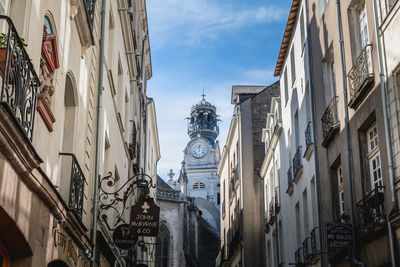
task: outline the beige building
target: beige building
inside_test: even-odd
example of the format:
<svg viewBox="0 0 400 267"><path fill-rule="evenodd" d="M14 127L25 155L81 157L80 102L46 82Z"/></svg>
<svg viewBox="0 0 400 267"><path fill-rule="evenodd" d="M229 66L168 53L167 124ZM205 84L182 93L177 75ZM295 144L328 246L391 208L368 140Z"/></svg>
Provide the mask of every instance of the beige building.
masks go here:
<svg viewBox="0 0 400 267"><path fill-rule="evenodd" d="M156 184L156 163L160 156L154 105L146 96L146 82L152 76L145 1L72 0L44 1L0 0L0 29L2 33L0 41L1 105L0 118L0 266L125 266L131 262L154 262L151 255L139 258L136 247L127 252L110 245L113 231L120 219L129 223L129 211L120 216L115 212L103 209L99 215L98 210L105 203L96 201L103 191L98 191L97 181L111 172L115 182L110 191L115 191L137 173L147 172ZM138 194L135 190L129 197L127 204L134 204ZM122 204L115 207L121 212Z"/></svg>
<svg viewBox="0 0 400 267"><path fill-rule="evenodd" d="M353 264L371 266L397 266L395 260L399 258L397 238L391 236L395 226L393 216L398 213L393 171L391 161L390 140L393 140L395 157L397 161L396 144L399 138L397 118L395 114L398 89L393 75L399 62L399 51L396 42L398 30L396 13L399 6L395 1L382 1L366 0L352 1L348 0L340 1L309 1L308 14L309 34L311 41L313 89L315 96L316 136L319 171L321 182L321 211L323 231L323 250L328 252L322 265L347 266ZM338 247L327 234L327 223L351 223L353 232L353 247ZM389 136L385 104L388 96L392 132ZM385 45L386 53L377 53L381 50L376 41L376 26L379 30L381 42ZM381 65L385 65L386 77L380 77ZM375 14L380 14L381 21L385 17L383 24L375 20ZM386 58L386 63L380 64L382 57ZM374 9L376 3L380 4ZM391 31L397 32L389 35Z"/></svg>
<svg viewBox="0 0 400 267"><path fill-rule="evenodd" d="M221 196L221 250L216 261L216 266L264 266L264 219L263 212L264 208L263 193L263 183L259 175L264 153L264 145L261 140L262 129L265 124L266 114L270 110L271 98L279 95L279 83L268 86L232 86L232 102L235 106L228 134L217 173L220 178Z"/></svg>

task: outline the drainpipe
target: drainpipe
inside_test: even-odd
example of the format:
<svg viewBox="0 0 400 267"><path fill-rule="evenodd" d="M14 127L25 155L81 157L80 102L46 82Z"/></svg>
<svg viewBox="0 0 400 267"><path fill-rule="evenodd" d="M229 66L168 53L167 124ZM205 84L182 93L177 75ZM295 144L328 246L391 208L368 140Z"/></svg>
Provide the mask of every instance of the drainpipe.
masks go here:
<svg viewBox="0 0 400 267"><path fill-rule="evenodd" d="M144 92L144 73L145 75L144 66L145 66L144 61L145 57L144 56L144 52L145 42L148 36L147 33L146 33L142 41L141 65L140 74L140 79L139 81L140 85L139 90L140 108L140 112L139 138L139 147L140 145L138 152L138 165L140 170L141 162L141 149L140 149L142 145L142 136L143 118Z"/></svg>
<svg viewBox="0 0 400 267"><path fill-rule="evenodd" d="M322 250L323 250L323 245L322 226L323 228L322 219L321 192L320 178L318 156L318 139L316 125L315 102L314 85L314 81L311 75L313 73L312 50L311 33L309 28L308 19L308 1L305 1L305 10L307 33L307 44L309 71L309 77L308 77L310 84L309 88L311 100L310 103L311 103L312 129L313 146L314 154L315 176L315 184L317 196L317 210L319 234L319 240L321 253L320 254L321 262L320 266L324 266L325 255Z"/></svg>
<svg viewBox="0 0 400 267"><path fill-rule="evenodd" d="M388 163L389 172L390 186L392 198L392 208L390 213L387 213L387 222L389 239L390 247L391 258L393 266L397 266L397 260L398 258L395 251L394 238L392 231L390 216L388 216L398 212L398 204L397 197L395 189L394 169L393 164L392 152L391 139L389 125L388 111L387 107L385 81L383 66L383 61L381 55L382 51L380 42L378 21L376 0L373 1L373 5L375 33L377 50L377 54L379 65L380 88L381 90L381 98L383 110L384 122L385 135L386 147Z"/></svg>
<svg viewBox="0 0 400 267"><path fill-rule="evenodd" d="M276 236L276 244L277 250L276 248L277 256L277 261L279 267L280 265L280 256L279 243L279 239L278 222L278 215L276 211L276 206L274 211L276 216L275 220ZM273 163L273 173L274 185L275 185L276 178L275 174L276 176L275 156L275 149L272 149ZM274 187L274 195L275 193L276 187L275 189ZM275 201L275 200L276 199L272 200ZM275 194L274 197L275 199Z"/></svg>
<svg viewBox="0 0 400 267"><path fill-rule="evenodd" d="M340 63L342 75L342 82L343 104L345 127L346 153L347 169L347 174L349 186L350 200L350 218L352 226L353 238L354 243L352 247L353 261L356 264L363 266L366 266L362 262L356 259L355 240L354 212L353 197L352 171L351 158L351 149L349 127L349 118L347 106L347 89L346 76L344 54L344 43L342 31L340 4L339 0L336 0L337 18L338 35L340 51Z"/></svg>
<svg viewBox="0 0 400 267"><path fill-rule="evenodd" d="M92 233L91 239L93 246L92 256L91 267L96 267L97 233L98 216L99 200L99 174L100 152L100 142L99 138L101 135L100 131L101 127L102 98L103 88L103 78L104 56L105 19L106 7L106 0L102 0L101 17L100 41L99 54L99 62L98 75L99 79L98 86L97 113L96 122L96 131L95 154L95 170L93 190L93 210Z"/></svg>
<svg viewBox="0 0 400 267"><path fill-rule="evenodd" d="M147 116L148 112L147 111L148 105L154 101L152 98L148 98L148 101L146 101L145 106L145 120L144 124L145 128L144 137L144 173L146 173L147 159L147 132L146 134L147 128L147 122L148 117Z"/></svg>

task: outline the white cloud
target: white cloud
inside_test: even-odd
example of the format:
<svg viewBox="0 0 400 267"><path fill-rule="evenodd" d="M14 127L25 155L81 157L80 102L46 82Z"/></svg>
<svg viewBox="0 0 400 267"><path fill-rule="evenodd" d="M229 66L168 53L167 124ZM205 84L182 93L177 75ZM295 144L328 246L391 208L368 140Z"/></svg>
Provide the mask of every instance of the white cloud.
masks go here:
<svg viewBox="0 0 400 267"><path fill-rule="evenodd" d="M256 8L239 8L229 4L211 0L149 0L147 3L150 29L150 33L152 40L152 46L157 48L168 42L199 46L203 43L217 41L222 33L231 33L241 28L251 26L258 23L268 23L281 21L287 13L283 8L271 6L264 6Z"/></svg>

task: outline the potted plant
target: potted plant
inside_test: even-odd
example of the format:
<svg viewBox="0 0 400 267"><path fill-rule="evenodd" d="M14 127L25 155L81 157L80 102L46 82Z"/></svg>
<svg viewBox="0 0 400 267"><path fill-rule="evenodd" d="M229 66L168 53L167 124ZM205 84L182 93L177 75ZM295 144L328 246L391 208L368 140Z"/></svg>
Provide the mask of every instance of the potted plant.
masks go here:
<svg viewBox="0 0 400 267"><path fill-rule="evenodd" d="M5 67L7 48L8 39L8 35L5 33L0 33L0 76L3 77ZM23 38L21 38L21 39L22 44L25 48L27 45Z"/></svg>

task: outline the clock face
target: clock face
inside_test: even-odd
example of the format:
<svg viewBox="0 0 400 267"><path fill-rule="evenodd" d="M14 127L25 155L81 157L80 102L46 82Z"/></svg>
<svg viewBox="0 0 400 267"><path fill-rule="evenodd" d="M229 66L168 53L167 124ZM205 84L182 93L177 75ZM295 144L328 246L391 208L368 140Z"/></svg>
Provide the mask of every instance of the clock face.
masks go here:
<svg viewBox="0 0 400 267"><path fill-rule="evenodd" d="M207 152L207 146L202 142L195 142L192 146L192 153L195 158L200 158L204 156Z"/></svg>

